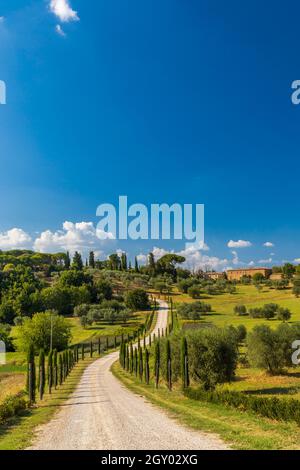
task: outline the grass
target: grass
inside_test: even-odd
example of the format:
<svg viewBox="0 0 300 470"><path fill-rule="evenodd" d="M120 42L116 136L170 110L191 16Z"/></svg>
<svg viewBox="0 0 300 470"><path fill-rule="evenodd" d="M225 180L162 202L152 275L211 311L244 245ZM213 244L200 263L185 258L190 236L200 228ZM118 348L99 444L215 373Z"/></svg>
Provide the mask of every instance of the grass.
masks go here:
<svg viewBox="0 0 300 470"><path fill-rule="evenodd" d="M245 450L278 450L282 449L291 450L295 450L300 448L300 429L296 424L274 421L257 416L251 413L241 412L223 405L219 405L195 401L183 396L180 390L176 389L170 393L163 385L157 391L152 384L148 386L139 382L139 380L122 370L118 362L113 365L112 370L116 377L120 379L124 385L128 387L131 391L144 397L154 404L160 407L172 417L196 430L210 432L218 435L234 449Z"/></svg>
<svg viewBox="0 0 300 470"><path fill-rule="evenodd" d="M117 336L123 333L126 335L131 334L141 325L145 322L145 316L148 312L138 312L134 314L132 319L125 324L121 324L117 323L112 325L102 322L96 323L91 326L84 328L80 325L80 319L75 317L68 318L71 328L72 338L72 344L76 344L98 338L100 336Z"/></svg>
<svg viewBox="0 0 300 470"><path fill-rule="evenodd" d="M21 450L31 445L34 436L36 427L41 425L49 421L57 410L57 408L64 403L75 389L81 377L83 372L88 365L96 359L87 358L83 361L80 361L75 367L63 385L56 390L53 390L52 395L46 394L42 402L38 402L36 407L26 411L22 415L11 420L4 425L0 427L0 450Z"/></svg>
<svg viewBox="0 0 300 470"><path fill-rule="evenodd" d="M244 304L247 308L260 307L267 303L278 303L281 307L289 308L292 314L290 322L300 322L300 298L296 298L292 293L292 289L277 290L264 287L262 291L258 292L256 288L252 285L237 285L237 292L233 294L226 293L217 295L202 295L200 300L211 305L213 311L203 316L203 319L196 322L192 321L180 320L181 327L190 323L196 323L200 324L211 323L220 327L231 325L235 326L243 324L250 330L256 325L266 323L274 328L282 322L276 320L254 319L248 316L239 316L234 313L234 306L238 304ZM188 302L196 301L186 294L175 292L172 294L174 303Z"/></svg>

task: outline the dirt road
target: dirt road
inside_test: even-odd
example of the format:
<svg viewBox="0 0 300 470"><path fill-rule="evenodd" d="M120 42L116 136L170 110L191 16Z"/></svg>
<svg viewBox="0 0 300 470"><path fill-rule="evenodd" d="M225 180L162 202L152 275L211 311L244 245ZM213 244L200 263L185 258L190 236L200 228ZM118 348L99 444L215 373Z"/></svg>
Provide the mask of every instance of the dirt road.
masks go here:
<svg viewBox="0 0 300 470"><path fill-rule="evenodd" d="M181 425L169 417L162 411L149 403L143 398L134 394L125 388L113 375L110 370L111 366L118 358L118 352L114 352L97 360L86 369L77 388L71 397L61 408L51 421L38 429L37 438L30 449L37 450L138 450L215 449L227 449L226 445L215 436L191 430ZM167 326L167 304L161 300L155 332Z"/></svg>

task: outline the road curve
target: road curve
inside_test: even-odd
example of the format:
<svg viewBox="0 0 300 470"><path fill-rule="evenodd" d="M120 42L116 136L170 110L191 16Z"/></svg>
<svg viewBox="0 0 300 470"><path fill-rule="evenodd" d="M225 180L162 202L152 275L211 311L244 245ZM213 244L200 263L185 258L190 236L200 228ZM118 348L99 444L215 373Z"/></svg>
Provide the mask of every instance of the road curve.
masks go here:
<svg viewBox="0 0 300 470"><path fill-rule="evenodd" d="M216 436L192 430L183 426L167 416L165 412L155 407L143 398L129 391L114 377L110 370L111 366L118 358L118 352L114 352L97 360L86 369L75 391L67 402L63 405L50 422L38 428L36 438L29 450L176 450L227 449L226 445ZM165 302L159 301L160 305L157 321L154 332L166 327L168 310Z"/></svg>

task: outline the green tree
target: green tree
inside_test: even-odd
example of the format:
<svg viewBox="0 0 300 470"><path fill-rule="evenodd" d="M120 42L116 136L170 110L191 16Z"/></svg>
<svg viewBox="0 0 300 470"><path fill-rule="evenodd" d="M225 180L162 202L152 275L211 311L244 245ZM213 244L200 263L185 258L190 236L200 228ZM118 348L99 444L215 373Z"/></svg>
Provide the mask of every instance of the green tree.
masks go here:
<svg viewBox="0 0 300 470"><path fill-rule="evenodd" d="M36 399L36 380L35 359L35 353L33 344L31 343L29 346L28 352L27 363L27 390L30 404L31 404L35 403Z"/></svg>
<svg viewBox="0 0 300 470"><path fill-rule="evenodd" d="M234 307L234 313L235 313L240 316L248 315L247 314L247 309L245 305L239 304Z"/></svg>
<svg viewBox="0 0 300 470"><path fill-rule="evenodd" d="M95 268L95 256L93 251L90 251L89 256L89 267L94 268Z"/></svg>
<svg viewBox="0 0 300 470"><path fill-rule="evenodd" d="M83 263L81 254L79 252L75 251L72 262L72 269L81 271L83 268Z"/></svg>
<svg viewBox="0 0 300 470"><path fill-rule="evenodd" d="M139 288L128 292L126 296L126 305L129 309L134 310L145 310L149 308L150 306L149 298L147 292L144 290Z"/></svg>
<svg viewBox="0 0 300 470"><path fill-rule="evenodd" d="M45 354L43 349L40 350L39 359L39 368L38 385L40 400L44 399L43 398L44 393L45 389Z"/></svg>
<svg viewBox="0 0 300 470"><path fill-rule="evenodd" d="M18 349L22 351L27 351L33 343L38 350L43 349L47 353L49 352L51 340L51 330L52 332L52 346L59 351L67 348L69 342L71 337L70 323L63 317L59 316L53 312L36 313L32 318L25 318L23 324L17 327L18 332L16 342Z"/></svg>
<svg viewBox="0 0 300 470"><path fill-rule="evenodd" d="M292 279L292 278L295 273L296 269L294 265L290 263L285 263L282 267L282 269L283 277L287 279Z"/></svg>
<svg viewBox="0 0 300 470"><path fill-rule="evenodd" d="M188 387L189 387L190 382L189 377L188 354L188 349L187 340L185 336L183 336L181 340L181 369L182 385L184 389Z"/></svg>

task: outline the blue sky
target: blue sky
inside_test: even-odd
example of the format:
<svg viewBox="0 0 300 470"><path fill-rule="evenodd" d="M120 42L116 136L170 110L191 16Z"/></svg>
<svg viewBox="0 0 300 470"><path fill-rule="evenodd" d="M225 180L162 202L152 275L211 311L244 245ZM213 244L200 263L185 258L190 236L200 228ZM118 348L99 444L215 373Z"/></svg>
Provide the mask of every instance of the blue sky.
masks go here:
<svg viewBox="0 0 300 470"><path fill-rule="evenodd" d="M210 251L191 254L196 266L206 264L219 268L235 265L278 263L300 258L299 238L300 230L298 187L300 165L299 154L300 107L293 105L290 98L292 81L300 78L300 56L298 52L300 7L297 1L268 3L259 1L184 0L154 0L150 2L115 0L36 0L0 0L0 79L7 83L7 106L0 106L0 158L2 173L0 192L0 248L33 244L38 249L50 250L65 246L94 246L92 225L75 225L83 222L97 224L96 206L104 202L116 203L119 195L128 195L129 203L204 203L206 208L206 241ZM133 254L146 252L151 248L183 250L183 243L148 241L98 247L104 251L121 247ZM251 246L227 246L230 240L250 241ZM262 246L267 240L275 246Z"/></svg>

